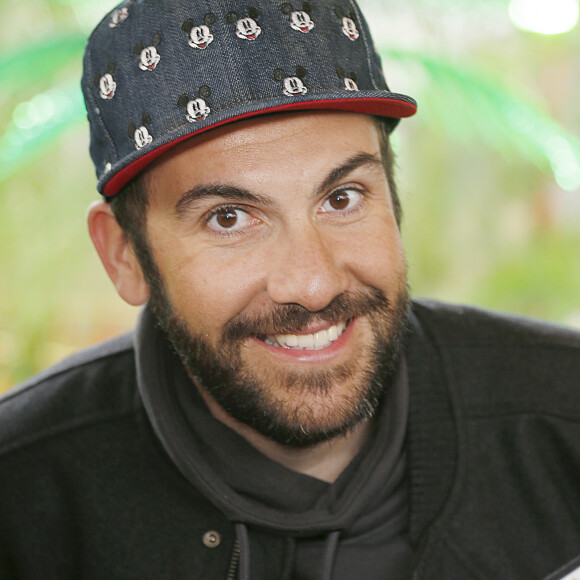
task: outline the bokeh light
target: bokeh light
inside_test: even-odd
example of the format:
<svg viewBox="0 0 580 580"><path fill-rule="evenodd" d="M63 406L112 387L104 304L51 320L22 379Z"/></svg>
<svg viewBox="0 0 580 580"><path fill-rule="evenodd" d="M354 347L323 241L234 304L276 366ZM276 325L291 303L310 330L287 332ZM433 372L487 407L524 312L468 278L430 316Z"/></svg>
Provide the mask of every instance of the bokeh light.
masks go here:
<svg viewBox="0 0 580 580"><path fill-rule="evenodd" d="M579 6L577 0L550 0L549 2L545 0L511 0L509 8L509 12L511 19L516 26L521 29L547 35L560 34L571 30L577 25L579 14Z"/></svg>

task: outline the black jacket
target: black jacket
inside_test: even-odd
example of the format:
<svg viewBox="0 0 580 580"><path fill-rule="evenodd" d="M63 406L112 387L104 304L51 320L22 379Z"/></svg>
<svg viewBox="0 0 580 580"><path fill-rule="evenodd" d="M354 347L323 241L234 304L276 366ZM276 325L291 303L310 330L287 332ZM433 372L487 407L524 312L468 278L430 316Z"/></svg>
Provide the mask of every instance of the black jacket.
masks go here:
<svg viewBox="0 0 580 580"><path fill-rule="evenodd" d="M414 304L413 328L405 349L410 385L408 448L410 487L410 538L416 554L413 578L418 580L541 579L580 555L580 337L575 333L543 324L426 302ZM5 397L0 405L0 576L1 580L152 579L226 579L231 564L235 537L234 525L184 478L166 454L153 431L139 395L132 338L125 336L78 354L38 376ZM279 542L269 547L267 536L262 544L272 565L262 570L259 580L280 579L275 563L284 559Z"/></svg>

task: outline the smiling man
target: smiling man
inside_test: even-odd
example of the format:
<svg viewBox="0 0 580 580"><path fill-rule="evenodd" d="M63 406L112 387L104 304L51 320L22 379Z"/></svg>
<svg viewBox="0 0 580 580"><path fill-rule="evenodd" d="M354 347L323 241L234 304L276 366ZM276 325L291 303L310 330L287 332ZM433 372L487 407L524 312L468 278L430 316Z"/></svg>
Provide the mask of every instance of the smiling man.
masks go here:
<svg viewBox="0 0 580 580"><path fill-rule="evenodd" d="M148 303L213 413L277 457L277 447L307 448L342 435L334 445L358 449L369 431L371 418L395 370L407 311L405 260L381 152L383 135L376 122L366 114L329 112L282 113L236 122L178 145L148 168L142 186L147 197L146 242L140 247L152 269L143 268L130 250L127 258L127 240L108 203L94 204L88 219L97 248L123 299L134 304ZM331 474L317 473L322 478L335 478L351 457L344 456Z"/></svg>
<svg viewBox="0 0 580 580"><path fill-rule="evenodd" d="M353 1L278 4L265 0L246 5L238 1L128 0L105 17L90 37L85 54L83 88L91 130L91 150L103 199L89 208L89 235L122 299L143 309L136 331L79 354L40 375L4 399L0 407L0 578L5 579L103 579L376 580L413 578L418 580L568 578L580 564L580 338L574 333L535 322L409 299L389 135L399 120L417 111L412 98L388 91L364 18Z"/></svg>

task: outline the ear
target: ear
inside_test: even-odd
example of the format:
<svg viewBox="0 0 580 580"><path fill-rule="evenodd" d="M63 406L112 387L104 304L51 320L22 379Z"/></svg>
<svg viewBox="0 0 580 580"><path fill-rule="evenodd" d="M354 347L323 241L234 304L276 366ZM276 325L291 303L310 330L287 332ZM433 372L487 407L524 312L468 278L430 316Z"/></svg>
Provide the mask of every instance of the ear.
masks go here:
<svg viewBox="0 0 580 580"><path fill-rule="evenodd" d="M285 72L281 69L275 69L272 74L272 77L275 81L279 82L283 81L286 77L287 76Z"/></svg>
<svg viewBox="0 0 580 580"><path fill-rule="evenodd" d="M193 20L189 19L182 23L181 30L189 34L195 25Z"/></svg>
<svg viewBox="0 0 580 580"><path fill-rule="evenodd" d="M228 12L226 15L226 23L231 25L232 24L236 23L238 19L237 14L234 12Z"/></svg>
<svg viewBox="0 0 580 580"><path fill-rule="evenodd" d="M210 87L206 85L202 85L199 89L198 93L199 95L202 99L206 99L210 97L211 95L211 89Z"/></svg>
<svg viewBox="0 0 580 580"><path fill-rule="evenodd" d="M183 109L187 108L188 102L189 104L190 99L188 95L184 93L179 98L177 102L178 106Z"/></svg>
<svg viewBox="0 0 580 580"><path fill-rule="evenodd" d="M109 204L103 201L97 201L90 206L87 217L89 232L94 245L107 272L119 294L127 303L137 306L144 304L148 298L148 288L139 263L132 247L116 219Z"/></svg>

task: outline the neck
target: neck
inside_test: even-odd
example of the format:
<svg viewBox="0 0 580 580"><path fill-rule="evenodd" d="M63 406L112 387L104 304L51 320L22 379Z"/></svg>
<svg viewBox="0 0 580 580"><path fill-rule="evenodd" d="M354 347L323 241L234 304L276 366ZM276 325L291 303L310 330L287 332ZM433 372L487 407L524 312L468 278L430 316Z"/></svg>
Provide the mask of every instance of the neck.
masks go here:
<svg viewBox="0 0 580 580"><path fill-rule="evenodd" d="M245 439L254 447L270 459L279 463L292 470L321 480L330 483L334 482L357 454L370 436L371 426L370 421L364 421L347 434L307 449L296 449L283 446L233 418L202 389L199 389L201 395L213 416Z"/></svg>

